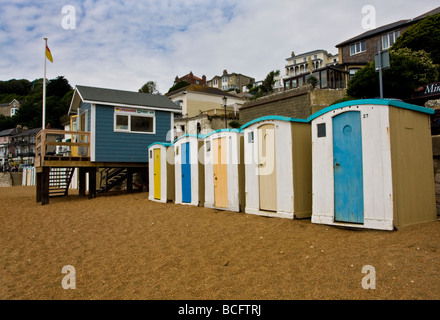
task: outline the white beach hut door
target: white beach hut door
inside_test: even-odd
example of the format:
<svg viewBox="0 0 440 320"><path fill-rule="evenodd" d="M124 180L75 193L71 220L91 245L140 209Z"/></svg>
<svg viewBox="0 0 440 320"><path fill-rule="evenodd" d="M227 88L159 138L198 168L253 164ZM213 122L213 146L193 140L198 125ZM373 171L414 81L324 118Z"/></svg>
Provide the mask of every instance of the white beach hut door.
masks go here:
<svg viewBox="0 0 440 320"><path fill-rule="evenodd" d="M227 171L226 138L213 139L214 165L213 163L214 181L214 206L221 208L227 208L228 204L228 194L227 175Z"/></svg>
<svg viewBox="0 0 440 320"><path fill-rule="evenodd" d="M362 148L361 115L359 111L350 111L339 114L333 118L333 155L334 179L335 221L353 223L364 223L363 175Z"/></svg>
<svg viewBox="0 0 440 320"><path fill-rule="evenodd" d="M275 128L273 124L265 124L258 128L258 164L259 184L259 188L260 210L269 211L277 211L277 189L275 143Z"/></svg>

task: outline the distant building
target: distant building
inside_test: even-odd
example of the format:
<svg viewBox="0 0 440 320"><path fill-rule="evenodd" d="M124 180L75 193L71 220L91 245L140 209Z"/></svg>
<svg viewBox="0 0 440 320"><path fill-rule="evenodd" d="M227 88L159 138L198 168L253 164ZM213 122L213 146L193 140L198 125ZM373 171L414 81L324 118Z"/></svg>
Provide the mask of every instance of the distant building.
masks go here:
<svg viewBox="0 0 440 320"><path fill-rule="evenodd" d="M244 98L238 97L217 88L213 88L199 85L190 85L185 87L184 87L166 94L167 97L176 104L181 106L182 116L188 118L196 116L204 112L204 111L213 110L218 108L223 109L223 97L227 97L227 106L241 105L244 101Z"/></svg>
<svg viewBox="0 0 440 320"><path fill-rule="evenodd" d="M173 86L180 82L184 81L190 84L203 85L203 86L207 85L206 76L204 75L200 78L196 76L193 75L192 70L190 73L186 75L179 78L177 75L175 78Z"/></svg>
<svg viewBox="0 0 440 320"><path fill-rule="evenodd" d="M318 79L317 88L324 89L338 89L345 88L346 84L346 72L338 66L338 56L330 54L325 50L320 49L296 55L293 51L290 57L286 59L287 63L285 67L285 75L283 79L285 90L301 87L307 84L310 76L314 76Z"/></svg>
<svg viewBox="0 0 440 320"><path fill-rule="evenodd" d="M19 101L15 99L14 98L11 102L7 103L0 104L0 114L4 115L6 117L10 117L14 116L20 107L20 105L21 105Z"/></svg>
<svg viewBox="0 0 440 320"><path fill-rule="evenodd" d="M12 143L15 151L11 158L14 162L29 165L33 165L35 161L36 143L36 137L37 133L42 129L40 128L29 129L26 127L17 126L15 130L16 132L12 137Z"/></svg>
<svg viewBox="0 0 440 320"><path fill-rule="evenodd" d="M0 132L0 166L4 166L9 163L8 162L9 156L11 154L10 151L13 146L12 145L12 138L15 133L15 128L11 129L7 129Z"/></svg>
<svg viewBox="0 0 440 320"><path fill-rule="evenodd" d="M440 13L440 6L438 8L412 19L400 20L368 31L344 41L336 45L339 52L339 64L348 74L347 82L354 77L355 73L362 68L369 62L374 60L374 56L378 51L378 43L380 43L382 50L389 49L400 35L404 33L409 27L430 15Z"/></svg>
<svg viewBox="0 0 440 320"><path fill-rule="evenodd" d="M220 89L224 91L228 91L234 89L242 92L245 87L249 84L255 83L255 79L251 77L238 73L230 73L225 69L220 77L217 75L207 82L207 86Z"/></svg>
<svg viewBox="0 0 440 320"><path fill-rule="evenodd" d="M182 118L176 117L174 121L174 138L177 138L184 134L195 134L206 133L218 129L225 128L225 110L223 98L226 97L226 118L227 123L232 120L238 120L238 110L246 99L244 95L235 95L216 88L198 85L190 85L169 93L165 95L182 108Z"/></svg>

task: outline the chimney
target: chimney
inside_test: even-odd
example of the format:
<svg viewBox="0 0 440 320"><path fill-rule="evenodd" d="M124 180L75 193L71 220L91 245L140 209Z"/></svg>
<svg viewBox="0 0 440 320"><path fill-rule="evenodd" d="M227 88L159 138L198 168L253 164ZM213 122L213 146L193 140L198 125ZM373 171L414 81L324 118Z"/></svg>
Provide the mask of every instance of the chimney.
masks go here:
<svg viewBox="0 0 440 320"><path fill-rule="evenodd" d="M16 127L16 133L18 134L22 133L23 129L22 131L22 126L18 124Z"/></svg>
<svg viewBox="0 0 440 320"><path fill-rule="evenodd" d="M291 57L294 57L295 55L294 51L291 52Z"/></svg>
<svg viewBox="0 0 440 320"><path fill-rule="evenodd" d="M225 68L223 71L223 75L229 74L228 73L226 69Z"/></svg>

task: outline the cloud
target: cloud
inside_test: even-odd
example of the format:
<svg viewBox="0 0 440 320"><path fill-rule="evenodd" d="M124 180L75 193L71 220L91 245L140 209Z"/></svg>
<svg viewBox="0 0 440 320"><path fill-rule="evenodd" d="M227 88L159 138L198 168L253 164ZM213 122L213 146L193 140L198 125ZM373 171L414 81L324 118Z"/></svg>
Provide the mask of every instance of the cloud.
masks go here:
<svg viewBox="0 0 440 320"><path fill-rule="evenodd" d="M222 73L223 69L248 75L261 81L270 70L280 69L284 73L285 60L293 50L298 54L316 49L324 49L332 53L337 53L336 44L363 32L361 24L362 16L362 6L368 4L375 6L378 26L398 20L413 17L433 9L439 4L433 0L426 0L423 4L409 0L371 1L367 3L338 0L329 1L315 0L298 2L282 0L223 1L203 0L151 0L141 1L99 0L67 1L46 0L35 2L18 0L13 2L0 0L0 8L2 15L0 22L0 44L2 48L2 58L0 62L0 79L25 78L31 80L42 77L44 44L43 37L50 38L48 43L54 58L54 63L48 63L47 75L50 79L63 74L73 86L81 84L137 91L146 81L156 81L161 92L165 94L172 85L176 75L181 76L191 71L198 76L206 75L208 79ZM61 23L64 16L61 11L64 5L72 5L75 9L76 29L64 30Z"/></svg>

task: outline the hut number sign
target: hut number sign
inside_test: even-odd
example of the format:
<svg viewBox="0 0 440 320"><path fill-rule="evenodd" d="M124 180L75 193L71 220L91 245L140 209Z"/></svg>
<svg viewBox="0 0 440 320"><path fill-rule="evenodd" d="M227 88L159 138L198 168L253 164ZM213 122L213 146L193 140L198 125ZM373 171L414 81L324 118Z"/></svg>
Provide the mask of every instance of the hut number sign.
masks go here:
<svg viewBox="0 0 440 320"><path fill-rule="evenodd" d="M155 115L155 111L140 109L132 108L128 108L116 107L115 110L118 114L135 114L147 116L153 116Z"/></svg>

